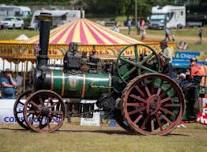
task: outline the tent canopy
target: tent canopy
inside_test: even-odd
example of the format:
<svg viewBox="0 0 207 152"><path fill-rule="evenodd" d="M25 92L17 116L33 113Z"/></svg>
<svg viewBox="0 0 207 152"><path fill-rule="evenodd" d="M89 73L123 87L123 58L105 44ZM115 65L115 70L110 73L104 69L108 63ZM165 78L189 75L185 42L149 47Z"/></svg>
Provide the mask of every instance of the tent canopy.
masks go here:
<svg viewBox="0 0 207 152"><path fill-rule="evenodd" d="M143 43L134 39L113 31L103 26L91 21L87 19L78 19L68 23L67 23L52 30L50 34L50 39L49 44L52 44L57 45L55 44L67 45L71 42L76 42L80 44L81 45L130 45L134 44ZM36 36L31 38L28 42L33 44L35 43L39 43L39 36Z"/></svg>
<svg viewBox="0 0 207 152"><path fill-rule="evenodd" d="M29 40L29 38L24 34L22 34L18 36L15 40L24 41Z"/></svg>

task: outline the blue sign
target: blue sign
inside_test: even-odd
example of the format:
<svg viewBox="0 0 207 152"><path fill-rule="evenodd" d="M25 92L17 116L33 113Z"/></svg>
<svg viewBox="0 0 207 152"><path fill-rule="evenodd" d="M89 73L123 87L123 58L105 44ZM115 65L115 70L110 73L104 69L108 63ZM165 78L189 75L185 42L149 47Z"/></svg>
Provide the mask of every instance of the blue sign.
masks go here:
<svg viewBox="0 0 207 152"><path fill-rule="evenodd" d="M175 58L179 59L177 58L181 59L185 59L198 58L196 57L200 56L200 52L176 52L175 54Z"/></svg>

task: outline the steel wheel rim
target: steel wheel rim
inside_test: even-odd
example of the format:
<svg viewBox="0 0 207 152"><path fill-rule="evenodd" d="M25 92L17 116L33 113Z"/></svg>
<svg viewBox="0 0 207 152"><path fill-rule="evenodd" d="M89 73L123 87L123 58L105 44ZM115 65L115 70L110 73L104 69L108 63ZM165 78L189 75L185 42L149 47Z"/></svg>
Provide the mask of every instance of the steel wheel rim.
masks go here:
<svg viewBox="0 0 207 152"><path fill-rule="evenodd" d="M136 78L132 80L126 88L124 92L122 97L124 117L132 129L136 130L135 131L144 135L164 135L170 133L180 122L182 118L184 111L184 96L180 88L175 81L164 75L160 74L146 74ZM162 85L160 88L154 86L150 88L143 90L144 84L147 83L147 79L150 80L149 78L156 80L156 79L160 79L164 82L168 82L168 85L171 85L168 90L163 90ZM169 94L172 89L174 93L171 98L168 94ZM145 83L143 83L143 87L140 83L145 79ZM137 95L134 95L136 91L137 91ZM149 81L148 85L151 85ZM162 84L163 86L166 84ZM154 94L159 94L157 95Z"/></svg>
<svg viewBox="0 0 207 152"><path fill-rule="evenodd" d="M123 82L127 84L127 83L135 77L145 73L152 73L159 72L161 71L160 60L156 52L150 47L146 45L142 44L138 44L133 46L128 46L122 49L118 55L116 64L118 75ZM149 54L141 60L140 61L140 56L139 47L143 47L149 51L147 52L152 52ZM130 60L133 59L133 58L125 56L123 56L126 50L131 47L134 47L134 52L134 60ZM147 65L148 60L152 59L153 57L156 62L153 64L152 65L155 66L155 70L153 70L147 66L151 66L148 64ZM125 66L130 68L130 70L127 70L127 72L122 73L120 65L121 67ZM132 79L130 76L130 75L135 75ZM120 64L120 62L124 62L124 64Z"/></svg>
<svg viewBox="0 0 207 152"><path fill-rule="evenodd" d="M24 97L28 97L32 92L32 90L28 90L19 95L16 101L15 102L13 109L14 116L16 121L21 127L25 129L29 129L29 128L26 123L23 115L23 108L25 104L26 103L20 100L24 98Z"/></svg>
<svg viewBox="0 0 207 152"><path fill-rule="evenodd" d="M63 124L65 116L65 109L63 101L61 97L56 93L52 91L48 90L39 90L30 96L27 100L24 107L24 117L27 124L30 129L36 132L43 133L48 133L53 132L59 129Z"/></svg>

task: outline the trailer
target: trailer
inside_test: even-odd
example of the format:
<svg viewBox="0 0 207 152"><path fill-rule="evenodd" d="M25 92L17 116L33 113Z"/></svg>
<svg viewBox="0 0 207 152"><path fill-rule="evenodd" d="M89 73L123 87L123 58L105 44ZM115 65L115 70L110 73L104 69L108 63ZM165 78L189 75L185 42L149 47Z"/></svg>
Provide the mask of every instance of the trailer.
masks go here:
<svg viewBox="0 0 207 152"><path fill-rule="evenodd" d="M0 5L0 20L3 20L5 17L12 16L25 18L29 16L30 14L31 16L31 9L29 7L23 6L7 5Z"/></svg>
<svg viewBox="0 0 207 152"><path fill-rule="evenodd" d="M38 29L38 17L39 17L41 13L48 13L52 15L52 27L56 27L60 25L65 24L65 23L73 21L74 19L78 19L82 17L84 17L84 11L82 10L36 10L33 15L30 25L30 28L33 29Z"/></svg>
<svg viewBox="0 0 207 152"><path fill-rule="evenodd" d="M149 20L149 28L160 29L164 29L165 27L170 28L181 28L186 26L186 10L185 6L177 6L167 5L163 7L157 6L152 7L152 9L150 17L148 18Z"/></svg>

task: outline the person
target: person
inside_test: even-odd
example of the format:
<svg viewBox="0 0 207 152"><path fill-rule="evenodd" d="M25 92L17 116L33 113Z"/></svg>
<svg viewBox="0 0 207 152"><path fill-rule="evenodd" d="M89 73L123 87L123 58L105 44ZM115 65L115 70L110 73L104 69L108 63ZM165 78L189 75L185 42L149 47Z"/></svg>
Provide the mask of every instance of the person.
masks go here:
<svg viewBox="0 0 207 152"><path fill-rule="evenodd" d="M12 78L12 73L10 69L6 69L4 72L2 77L1 78L0 83L1 81L2 91L2 98L10 99L15 98L16 88L15 90L16 86L16 83L13 77Z"/></svg>
<svg viewBox="0 0 207 152"><path fill-rule="evenodd" d="M168 41L172 41L170 40L175 41L174 35L172 33L171 29L167 27L165 27L165 39L163 40Z"/></svg>
<svg viewBox="0 0 207 152"><path fill-rule="evenodd" d="M128 31L128 35L130 35L131 32L132 20L129 18L127 22Z"/></svg>
<svg viewBox="0 0 207 152"><path fill-rule="evenodd" d="M198 64L197 63L197 59L195 58L191 58L190 61L190 67L188 75L188 78L187 78L191 85L190 86L189 85L185 94L186 100L186 109L185 120L190 121L195 121L197 117L198 109L198 94L199 86L201 78L201 75L203 75L202 68L203 67Z"/></svg>
<svg viewBox="0 0 207 152"><path fill-rule="evenodd" d="M180 41L177 47L178 49L182 50L186 50L188 47L188 43L184 41Z"/></svg>
<svg viewBox="0 0 207 152"><path fill-rule="evenodd" d="M140 33L140 22L141 21L137 20L136 25L137 31L137 35L141 34Z"/></svg>
<svg viewBox="0 0 207 152"><path fill-rule="evenodd" d="M115 23L115 24L112 29L114 32L120 32L119 26L118 23Z"/></svg>
<svg viewBox="0 0 207 152"><path fill-rule="evenodd" d="M141 40L144 40L145 38L146 33L145 26L145 20L143 19L141 20L140 21L140 32Z"/></svg>
<svg viewBox="0 0 207 152"><path fill-rule="evenodd" d="M18 94L22 93L23 87L22 89L23 85L22 87L23 83L23 78L21 72L18 72L16 78L16 85L17 89L16 90L17 94Z"/></svg>
<svg viewBox="0 0 207 152"><path fill-rule="evenodd" d="M161 64L163 67L163 73L164 73L171 77L174 77L173 68L171 63L172 61L172 59L174 55L174 51L168 47L168 43L165 41L161 41L160 44L161 51L159 55L161 59Z"/></svg>
<svg viewBox="0 0 207 152"><path fill-rule="evenodd" d="M202 42L203 33L203 29L201 28L200 27L198 32L199 40L200 45Z"/></svg>

